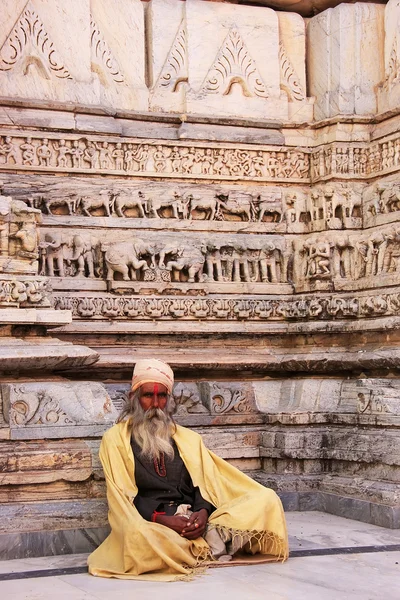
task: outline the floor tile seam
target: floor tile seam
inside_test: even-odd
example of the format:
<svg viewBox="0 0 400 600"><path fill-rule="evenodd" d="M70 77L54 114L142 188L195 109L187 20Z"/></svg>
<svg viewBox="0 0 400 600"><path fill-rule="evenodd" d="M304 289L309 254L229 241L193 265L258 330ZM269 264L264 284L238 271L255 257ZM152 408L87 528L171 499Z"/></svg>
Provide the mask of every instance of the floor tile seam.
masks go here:
<svg viewBox="0 0 400 600"><path fill-rule="evenodd" d="M393 552L400 551L400 544L389 544L387 545L363 546L337 547L329 548L318 548L299 550L294 550L290 552L290 558L308 558L312 557L357 554L381 553L386 552ZM83 574L88 572L86 564L81 566L67 567L63 568L43 569L5 573L0 573L0 581L4 581L20 579L30 579L44 577L62 577L70 575Z"/></svg>

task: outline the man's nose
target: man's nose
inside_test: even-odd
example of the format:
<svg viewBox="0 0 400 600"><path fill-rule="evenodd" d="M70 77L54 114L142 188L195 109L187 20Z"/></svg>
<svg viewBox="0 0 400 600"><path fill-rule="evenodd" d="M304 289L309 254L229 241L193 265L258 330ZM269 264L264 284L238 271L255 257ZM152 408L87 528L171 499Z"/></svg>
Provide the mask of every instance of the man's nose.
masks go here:
<svg viewBox="0 0 400 600"><path fill-rule="evenodd" d="M153 407L158 408L159 404L159 399L158 394L155 393L153 396Z"/></svg>

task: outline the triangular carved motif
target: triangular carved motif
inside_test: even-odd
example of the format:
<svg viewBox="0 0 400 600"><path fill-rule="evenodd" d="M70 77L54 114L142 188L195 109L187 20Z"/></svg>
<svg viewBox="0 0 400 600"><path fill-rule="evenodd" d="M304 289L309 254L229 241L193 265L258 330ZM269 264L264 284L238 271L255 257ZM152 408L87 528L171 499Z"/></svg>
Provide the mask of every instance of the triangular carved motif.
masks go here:
<svg viewBox="0 0 400 600"><path fill-rule="evenodd" d="M226 37L218 53L213 65L207 74L201 90L202 92L215 94L226 95L230 93L233 84L237 83L241 86L243 94L248 97L252 97L257 96L263 98L268 98L269 94L256 65L247 48L241 35L236 27L232 27Z"/></svg>
<svg viewBox="0 0 400 600"><path fill-rule="evenodd" d="M188 82L188 70L187 47L187 36L185 23L183 18L180 24L179 28L155 86L155 89L159 87L174 92L178 91L181 84Z"/></svg>
<svg viewBox="0 0 400 600"><path fill-rule="evenodd" d="M72 79L68 69L65 67L61 58L56 52L43 23L30 1L29 0L9 35L5 41L0 51L0 71L9 71L21 64L24 75L28 74L31 66L36 66L38 71L43 78L50 79L52 74L61 79Z"/></svg>
<svg viewBox="0 0 400 600"><path fill-rule="evenodd" d="M279 58L281 74L281 87L287 94L290 101L302 101L306 99L306 96L300 83L290 60L282 43L279 44Z"/></svg>
<svg viewBox="0 0 400 600"><path fill-rule="evenodd" d="M105 79L103 71L107 74L117 83L124 83L125 79L116 60L109 47L102 35L99 28L93 18L91 16L91 40L92 62L92 70L98 74L101 80L105 83Z"/></svg>

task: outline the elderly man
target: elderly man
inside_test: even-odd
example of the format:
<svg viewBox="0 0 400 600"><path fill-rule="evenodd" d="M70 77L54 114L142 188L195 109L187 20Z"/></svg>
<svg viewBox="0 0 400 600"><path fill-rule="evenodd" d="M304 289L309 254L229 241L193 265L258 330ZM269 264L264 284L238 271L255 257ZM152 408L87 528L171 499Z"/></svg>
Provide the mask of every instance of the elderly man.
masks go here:
<svg viewBox="0 0 400 600"><path fill-rule="evenodd" d="M289 555L285 519L280 500L273 491L260 485L205 448L200 436L195 432L175 424L170 400L174 378L171 368L159 360L141 360L136 363L128 403L122 412L118 423L105 433L100 450L100 456L106 478L111 534L89 557L89 572L96 576L165 581L188 578L194 574L198 567L210 566L218 560L232 560L247 563L253 561L284 560Z"/></svg>

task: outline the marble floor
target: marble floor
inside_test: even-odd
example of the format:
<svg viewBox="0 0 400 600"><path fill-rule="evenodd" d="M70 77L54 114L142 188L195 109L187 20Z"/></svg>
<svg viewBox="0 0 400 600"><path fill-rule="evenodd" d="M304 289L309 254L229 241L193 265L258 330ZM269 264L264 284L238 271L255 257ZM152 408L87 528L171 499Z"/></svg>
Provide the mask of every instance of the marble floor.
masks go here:
<svg viewBox="0 0 400 600"><path fill-rule="evenodd" d="M218 600L304 600L342 600L346 599L377 600L400 600L400 530L390 530L367 524L317 512L287 512L292 556L285 564L271 564L214 569L190 582L154 583L95 578L83 572L85 563L86 555L69 555L0 562L0 600L130 600L140 594L144 600L156 600L162 595L162 600Z"/></svg>

